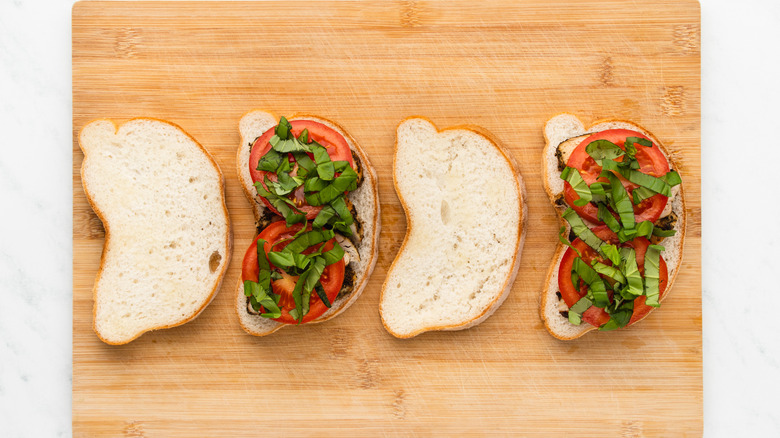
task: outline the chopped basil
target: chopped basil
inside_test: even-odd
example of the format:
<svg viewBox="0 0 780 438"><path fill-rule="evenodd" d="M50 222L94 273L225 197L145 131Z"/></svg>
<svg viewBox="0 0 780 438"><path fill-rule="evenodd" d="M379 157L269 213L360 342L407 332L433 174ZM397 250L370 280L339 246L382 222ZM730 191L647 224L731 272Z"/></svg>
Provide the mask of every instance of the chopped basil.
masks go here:
<svg viewBox="0 0 780 438"><path fill-rule="evenodd" d="M607 208L604 204L600 203L598 205L598 219L606 224L610 230L616 233L620 230L620 224L617 220Z"/></svg>
<svg viewBox="0 0 780 438"><path fill-rule="evenodd" d="M664 247L657 245L649 245L644 257L645 294L647 296L646 303L649 306L656 307L660 306L659 298L660 266L660 252L664 250Z"/></svg>
<svg viewBox="0 0 780 438"><path fill-rule="evenodd" d="M645 187L638 187L632 191L631 195L633 199L632 200L634 205L638 205L640 203L644 200L656 195L656 193L649 189Z"/></svg>
<svg viewBox="0 0 780 438"><path fill-rule="evenodd" d="M592 195L590 189L578 170L567 166L561 174L561 178L567 181L572 187L579 197L579 199L573 201L575 206L586 206L592 199Z"/></svg>
<svg viewBox="0 0 780 438"><path fill-rule="evenodd" d="M672 187L681 184L682 181L679 175L676 171L672 170L665 175L660 179L663 179L668 185Z"/></svg>
<svg viewBox="0 0 780 438"><path fill-rule="evenodd" d="M654 227L653 223L649 221L643 221L637 225L636 230L636 236L642 236L647 238L651 237L653 233Z"/></svg>
<svg viewBox="0 0 780 438"><path fill-rule="evenodd" d="M624 155L625 153L620 147L609 141L601 139L603 140L597 140L592 142L586 146L586 152L599 164L601 164L601 160L606 159L613 159Z"/></svg>
<svg viewBox="0 0 780 438"><path fill-rule="evenodd" d="M631 229L634 228L635 222L633 206L626 190L618 178L611 172L607 171L602 173L609 179L611 187L611 198L614 203L616 211L620 217L623 227ZM613 161L605 159L603 161L605 165L604 168L607 168L606 163L610 162L614 163Z"/></svg>
<svg viewBox="0 0 780 438"><path fill-rule="evenodd" d="M581 257L582 255L569 241L566 237L566 227L562 226L559 231L559 241L564 245L570 248L576 253L578 257ZM574 282L576 288L576 284L573 280L573 284Z"/></svg>
<svg viewBox="0 0 780 438"><path fill-rule="evenodd" d="M670 237L675 235L676 234L676 230L666 230L656 227L653 230L652 234L659 237Z"/></svg>
<svg viewBox="0 0 780 438"><path fill-rule="evenodd" d="M617 282L622 284L626 283L626 279L618 269L612 266L606 265L596 261L593 265L593 268L597 273L605 275L611 278Z"/></svg>
<svg viewBox="0 0 780 438"><path fill-rule="evenodd" d="M272 251L268 253L268 259L274 266L282 268L288 268L296 265L296 263L292 253L285 251L276 252Z"/></svg>
<svg viewBox="0 0 780 438"><path fill-rule="evenodd" d="M315 290L323 303L326 307L331 309L332 305L325 292L324 289L320 283L319 283L315 285Z"/></svg>
<svg viewBox="0 0 780 438"><path fill-rule="evenodd" d="M599 252L599 248L605 243L595 235L573 209L569 208L562 215L565 220L569 223L574 233L582 240L592 248Z"/></svg>
<svg viewBox="0 0 780 438"><path fill-rule="evenodd" d="M627 286L622 292L634 297L642 295L644 291L642 278L636 262L636 254L634 248L621 248L620 250L622 261L620 268L627 281Z"/></svg>
<svg viewBox="0 0 780 438"><path fill-rule="evenodd" d="M570 308L568 312L568 316L569 322L575 325L581 325L581 317L582 313L592 306L593 302L586 297L582 297Z"/></svg>
<svg viewBox="0 0 780 438"><path fill-rule="evenodd" d="M590 299L591 297L594 306L602 308L609 304L609 299L606 286L601 278L596 271L580 258L574 258L573 269L588 286L588 294Z"/></svg>
<svg viewBox="0 0 780 438"><path fill-rule="evenodd" d="M262 306L267 312L260 315L267 318L279 318L281 315L281 311L278 306L278 297L274 298L275 294L268 292L271 290L264 290L259 283L246 280L244 282L244 291L246 296L250 298L250 303L255 311L259 311Z"/></svg>
<svg viewBox="0 0 780 438"><path fill-rule="evenodd" d="M600 249L600 253L610 260L615 266L619 265L621 261L620 253L615 245L611 244L604 243Z"/></svg>
<svg viewBox="0 0 780 438"><path fill-rule="evenodd" d="M600 330L605 331L613 330L619 328L626 326L630 321L633 314L633 301L623 301L615 310L607 310L610 315L610 320L599 328Z"/></svg>

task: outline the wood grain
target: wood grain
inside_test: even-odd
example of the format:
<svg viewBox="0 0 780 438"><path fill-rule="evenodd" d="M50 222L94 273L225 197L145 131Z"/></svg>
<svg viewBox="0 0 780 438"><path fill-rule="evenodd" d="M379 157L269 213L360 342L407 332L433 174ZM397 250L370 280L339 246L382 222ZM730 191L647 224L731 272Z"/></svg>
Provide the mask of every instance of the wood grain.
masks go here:
<svg viewBox="0 0 780 438"><path fill-rule="evenodd" d="M494 433L529 436L700 436L702 428L702 372L700 236L700 15L697 1L655 2L548 0L461 2L402 1L367 3L346 2L172 3L79 2L73 8L73 283L73 435L141 437L279 435L299 436L455 436ZM103 243L103 228L85 200L78 172L83 158L76 141L77 132L92 118L109 117L121 122L136 116L158 117L179 124L213 153L227 180L227 198L235 240L233 259L221 293L198 319L181 327L150 333L123 347L102 344L91 330L92 287ZM663 308L632 329L609 333L594 333L572 342L557 341L545 331L538 315L539 293L556 244L557 218L543 190L541 176L542 126L549 117L561 111L576 113L586 124L600 118L626 118L645 126L674 151L686 184L690 220L682 270ZM282 114L309 112L338 121L365 147L378 172L382 218L380 259L362 298L342 316L325 324L284 330L265 338L248 337L240 328L230 304L243 253L254 233L253 215L237 180L234 159L239 140L237 124L242 114L255 107ZM384 332L377 312L380 287L405 233L405 220L391 180L394 126L409 115L424 115L441 127L467 123L483 126L501 140L518 159L528 192L528 235L518 278L506 303L484 323L468 331L424 334L412 340L397 340Z"/></svg>

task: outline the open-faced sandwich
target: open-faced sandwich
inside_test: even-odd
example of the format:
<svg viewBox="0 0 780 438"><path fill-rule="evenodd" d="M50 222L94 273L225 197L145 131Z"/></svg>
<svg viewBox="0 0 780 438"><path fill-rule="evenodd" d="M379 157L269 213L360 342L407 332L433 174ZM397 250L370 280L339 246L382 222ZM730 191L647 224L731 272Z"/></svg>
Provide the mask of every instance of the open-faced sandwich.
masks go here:
<svg viewBox="0 0 780 438"><path fill-rule="evenodd" d="M236 308L242 328L252 335L263 336L289 325L323 322L339 314L357 300L367 283L377 259L379 228L379 206L376 175L364 151L344 130L334 123L316 116L302 115L278 119L265 111L251 111L242 117L239 126L241 141L237 155L238 174L246 195L252 204L259 233L247 250L242 263L242 274L237 286Z"/></svg>
<svg viewBox="0 0 780 438"><path fill-rule="evenodd" d="M194 319L211 301L219 289L231 256L232 238L224 193L224 180L216 163L204 148L178 126L160 120L140 118L131 120L119 126L107 119L95 120L80 131L79 144L85 156L81 169L81 179L88 200L105 227L106 235L101 261L94 288L94 329L100 339L109 344L125 344L147 331L176 326Z"/></svg>
<svg viewBox="0 0 780 438"><path fill-rule="evenodd" d="M380 302L380 312L383 324L389 333L400 338L408 338L430 330L460 330L479 324L499 308L510 292L519 267L525 232L526 207L524 203L524 185L517 166L508 151L482 129L474 127L459 127L438 131L432 123L423 118L408 118L398 126L393 168L396 191L406 214L407 228L404 240L383 284Z"/></svg>
<svg viewBox="0 0 780 438"><path fill-rule="evenodd" d="M542 164L546 191L562 219L560 242L553 259L541 297L541 316L551 335L564 340L574 339L591 330L612 330L633 324L645 317L665 299L680 268L686 221L685 203L680 176L669 153L653 135L634 123L619 120L601 121L586 129L576 116L561 114L549 120L544 129L546 141Z"/></svg>

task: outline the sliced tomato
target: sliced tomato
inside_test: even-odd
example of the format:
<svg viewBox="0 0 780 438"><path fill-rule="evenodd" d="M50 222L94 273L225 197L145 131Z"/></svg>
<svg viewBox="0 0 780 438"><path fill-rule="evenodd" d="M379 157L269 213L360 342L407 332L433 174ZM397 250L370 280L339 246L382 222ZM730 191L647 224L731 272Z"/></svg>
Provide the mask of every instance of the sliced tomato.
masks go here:
<svg viewBox="0 0 780 438"><path fill-rule="evenodd" d="M257 239L265 239L264 249L267 255L272 250L279 251L292 241L293 236L302 228L303 224L296 224L288 228L283 220L271 224L260 233L250 246L245 254L242 264L242 280L257 281L259 272L257 256ZM289 324L298 324L297 320L290 315L289 311L295 308L295 303L291 294L299 277L290 275L277 267L271 265L271 269L281 273L282 278L272 282L273 292L280 295L279 306L282 312L281 318L273 319L278 322ZM327 297L331 304L335 300L343 284L345 265L343 259L324 268L320 281ZM302 323L310 322L325 313L328 309L315 291L310 296L309 311L303 318ZM325 244L323 251L327 251L333 248L336 239L332 239ZM310 253L320 245L307 249L302 253ZM309 225L306 229L312 229Z"/></svg>
<svg viewBox="0 0 780 438"><path fill-rule="evenodd" d="M569 308L587 294L587 285L581 284L578 290L571 281L574 259L578 257L573 248L568 248L564 254L559 269L558 284L563 299ZM591 230L603 241L623 247L631 247L635 250L637 263L640 273L644 275L644 255L650 243L645 237L637 237L631 241L620 244L617 235L606 226L598 226ZM613 262L604 258L578 237L572 244L582 255L582 259L590 265L596 260L611 267ZM583 312L582 320L596 327L599 327L609 321L610 317L604 309L593 306ZM628 325L632 324L648 314L653 308L645 304L646 296L639 296L634 301L634 310ZM660 297L664 294L668 281L668 274L666 262L660 257L659 287Z"/></svg>
<svg viewBox="0 0 780 438"><path fill-rule="evenodd" d="M607 178L599 178L602 168L586 151L587 145L596 140L607 140L625 150L625 140L629 137L637 137L652 141L650 138L638 132L624 129L613 129L604 131L591 135L580 143L572 152L567 165L579 170L585 182L589 185L597 181L608 182ZM643 173L657 177L663 177L670 169L669 164L657 144L650 147L635 144L637 151L635 156L640 166L639 170ZM669 198L659 194L646 199L634 206L635 219L637 223L647 220L654 222L660 217ZM564 194L565 200L579 215L596 224L604 224L598 220L598 209L593 203L589 203L584 206L576 206L573 202L580 198L568 182L564 182ZM630 195L638 186L617 175ZM614 161L622 161L623 157L619 157Z"/></svg>
<svg viewBox="0 0 780 438"><path fill-rule="evenodd" d="M291 133L297 138L304 129L308 130L310 140L314 140L327 149L329 155L332 161L348 161L351 167L355 168L354 162L348 142L339 132L321 123L310 120L293 120L289 122L292 127ZM259 161L271 148L269 141L273 137L276 127L273 127L260 136L253 145L249 161L250 174L253 182L261 182L267 188L264 183L266 174L271 181L276 181L277 177L273 172L259 171L257 167ZM311 206L306 203L302 188L289 195L299 210L307 215L307 219L314 219L322 208L321 206ZM261 197L264 204L276 214L280 214L266 199ZM291 153L288 158L293 162Z"/></svg>

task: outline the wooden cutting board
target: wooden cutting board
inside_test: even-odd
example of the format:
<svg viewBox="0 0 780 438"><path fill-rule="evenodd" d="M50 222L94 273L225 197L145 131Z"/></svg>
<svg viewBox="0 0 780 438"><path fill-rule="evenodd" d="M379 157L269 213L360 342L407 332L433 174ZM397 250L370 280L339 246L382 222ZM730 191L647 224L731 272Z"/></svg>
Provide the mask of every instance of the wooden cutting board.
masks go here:
<svg viewBox="0 0 780 438"><path fill-rule="evenodd" d="M485 2L461 1L195 3L80 2L73 8L73 290L73 427L75 436L346 436L475 435L492 434L554 436L700 436L702 429L702 365L700 247L700 13L697 1L630 2L623 1L530 0ZM543 123L563 110L579 115L586 123L608 116L629 119L644 125L673 150L685 181L690 221L682 270L662 309L634 328L616 332L591 334L572 342L557 341L545 331L539 317L539 294L557 239L558 220L545 194L540 174ZM224 174L235 242L233 259L221 292L197 320L180 327L147 334L119 348L101 343L91 329L92 287L104 239L103 227L86 202L79 175L82 156L76 141L78 131L92 118L109 117L121 122L139 115L174 121L201 142L215 157ZM234 159L239 140L237 124L242 114L256 107L281 115L305 111L338 121L364 146L378 172L382 217L380 257L368 288L357 303L337 319L324 324L286 329L263 339L242 332L231 307L242 255L254 234L253 216L237 180ZM520 165L528 193L527 238L517 281L504 305L482 325L465 331L428 333L410 340L396 340L383 330L377 310L381 284L405 234L405 219L391 181L395 125L409 115L424 115L441 127L467 123L482 126L508 146Z"/></svg>

